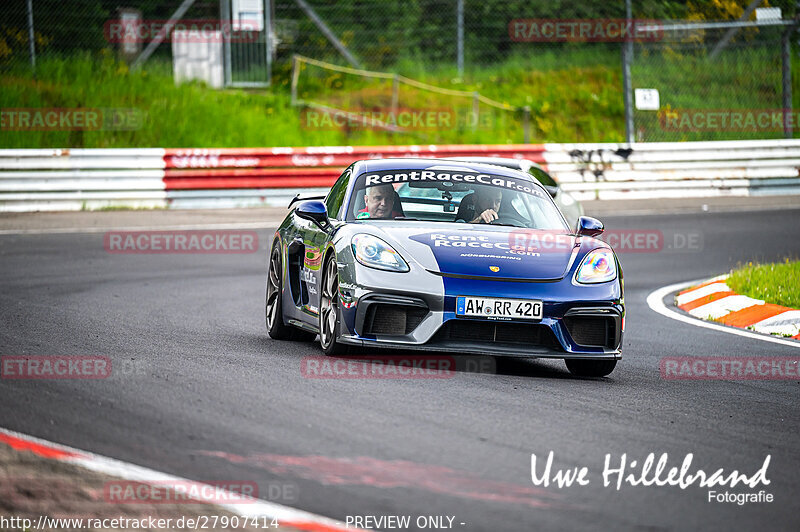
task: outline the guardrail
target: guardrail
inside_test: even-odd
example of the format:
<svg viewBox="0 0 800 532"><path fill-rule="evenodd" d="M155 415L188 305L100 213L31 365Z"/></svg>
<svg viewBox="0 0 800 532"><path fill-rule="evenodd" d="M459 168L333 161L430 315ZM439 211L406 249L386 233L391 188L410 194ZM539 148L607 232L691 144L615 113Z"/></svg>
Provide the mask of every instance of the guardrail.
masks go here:
<svg viewBox="0 0 800 532"><path fill-rule="evenodd" d="M800 139L680 143L508 145L452 145L225 149L146 149L0 150L0 211L74 210L118 207L202 208L284 204L298 192L311 193L326 191L346 165L357 159L407 157L493 156L530 159L544 166L576 199L608 199L800 193Z"/></svg>
<svg viewBox="0 0 800 532"><path fill-rule="evenodd" d="M560 182L564 190L569 191L578 199L672 198L730 195L800 194L800 140L726 141L671 143L599 144L545 144L544 157L548 171Z"/></svg>

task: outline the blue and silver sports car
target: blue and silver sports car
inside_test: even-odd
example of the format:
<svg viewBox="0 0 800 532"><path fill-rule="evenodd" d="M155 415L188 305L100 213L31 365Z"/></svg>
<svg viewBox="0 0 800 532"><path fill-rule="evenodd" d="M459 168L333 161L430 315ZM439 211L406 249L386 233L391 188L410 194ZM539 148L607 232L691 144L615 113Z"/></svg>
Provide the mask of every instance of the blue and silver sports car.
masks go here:
<svg viewBox="0 0 800 532"><path fill-rule="evenodd" d="M582 216L571 230L547 191L528 173L486 164L438 159L403 159L358 160L344 171L326 197L292 201L292 209L274 235L270 253L266 300L266 325L272 339L313 340L318 333L322 350L329 355L344 354L349 346L381 347L440 352L562 358L572 373L585 376L604 376L612 372L619 358L624 326L623 274L617 256L607 244L594 238L604 231L600 221Z"/></svg>

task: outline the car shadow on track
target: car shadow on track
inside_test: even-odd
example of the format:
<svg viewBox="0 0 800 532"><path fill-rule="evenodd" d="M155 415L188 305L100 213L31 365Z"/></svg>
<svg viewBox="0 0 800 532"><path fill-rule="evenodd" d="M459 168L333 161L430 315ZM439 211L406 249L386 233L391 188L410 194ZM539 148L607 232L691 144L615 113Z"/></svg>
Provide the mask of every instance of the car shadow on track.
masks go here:
<svg viewBox="0 0 800 532"><path fill-rule="evenodd" d="M476 374L553 379L559 379L581 381L604 381L613 380L613 376L609 378L578 377L571 374L559 359L546 360L534 358L460 354L453 354L445 352L392 349L383 349L377 350L358 347L352 347L346 356L326 357L318 347L318 342L288 342L273 340L266 336L253 336L249 341L260 349L273 349L277 346L284 348L295 346L303 348L291 350L299 356L301 366L305 357L358 362L370 361L368 363L386 366L376 371L386 370L388 366L412 366L424 359L443 364L451 371L458 374ZM436 364L435 367L445 367Z"/></svg>

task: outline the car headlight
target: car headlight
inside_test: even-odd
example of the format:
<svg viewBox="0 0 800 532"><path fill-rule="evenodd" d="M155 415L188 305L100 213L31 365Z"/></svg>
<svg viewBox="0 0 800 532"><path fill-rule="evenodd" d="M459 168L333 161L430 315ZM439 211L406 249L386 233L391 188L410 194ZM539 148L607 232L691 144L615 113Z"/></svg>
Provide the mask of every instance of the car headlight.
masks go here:
<svg viewBox="0 0 800 532"><path fill-rule="evenodd" d="M610 249L604 248L599 248L588 253L582 262L576 273L575 279L578 283L587 284L606 282L616 279L617 275L615 258L613 253Z"/></svg>
<svg viewBox="0 0 800 532"><path fill-rule="evenodd" d="M352 237L352 249L357 260L363 265L374 268L384 270L400 272L409 272L409 267L405 260L386 242L374 236L367 234L357 234Z"/></svg>

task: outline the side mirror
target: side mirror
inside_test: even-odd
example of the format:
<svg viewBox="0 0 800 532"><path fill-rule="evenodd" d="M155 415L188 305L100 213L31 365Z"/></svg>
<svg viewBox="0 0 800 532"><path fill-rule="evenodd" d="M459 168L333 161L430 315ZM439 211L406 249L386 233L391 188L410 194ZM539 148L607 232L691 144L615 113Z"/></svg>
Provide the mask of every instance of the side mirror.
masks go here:
<svg viewBox="0 0 800 532"><path fill-rule="evenodd" d="M543 185L543 186L553 199L558 194L559 188L557 185L553 186L554 185Z"/></svg>
<svg viewBox="0 0 800 532"><path fill-rule="evenodd" d="M298 204L295 210L297 216L311 221L322 227L328 225L328 215L326 206L324 202L317 200L308 200Z"/></svg>
<svg viewBox="0 0 800 532"><path fill-rule="evenodd" d="M594 218L586 216L581 216L578 220L576 228L576 234L580 236L588 236L593 237L602 234L604 230L604 226L602 222Z"/></svg>

